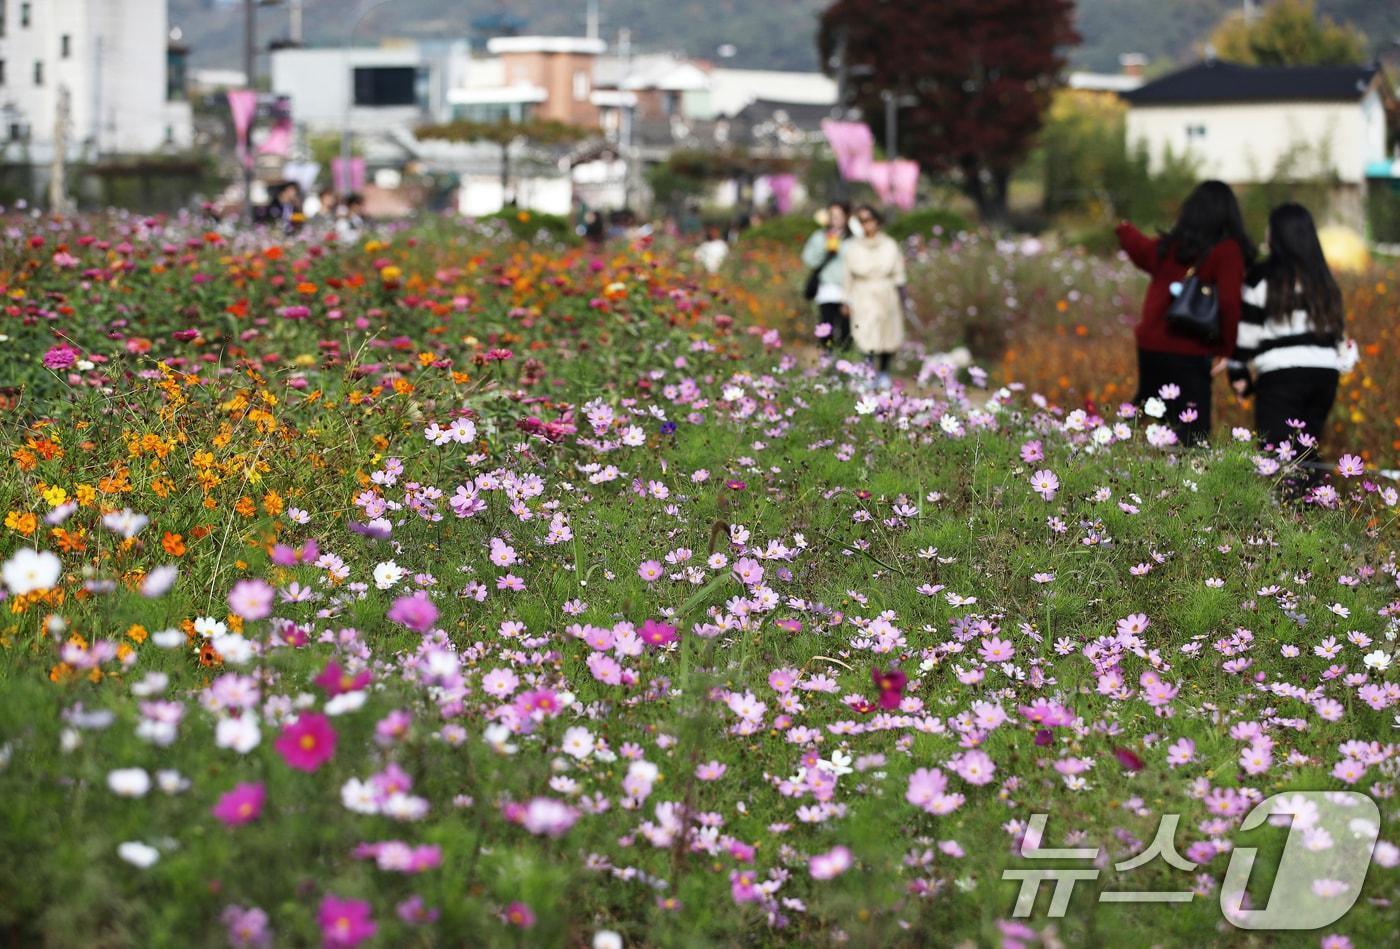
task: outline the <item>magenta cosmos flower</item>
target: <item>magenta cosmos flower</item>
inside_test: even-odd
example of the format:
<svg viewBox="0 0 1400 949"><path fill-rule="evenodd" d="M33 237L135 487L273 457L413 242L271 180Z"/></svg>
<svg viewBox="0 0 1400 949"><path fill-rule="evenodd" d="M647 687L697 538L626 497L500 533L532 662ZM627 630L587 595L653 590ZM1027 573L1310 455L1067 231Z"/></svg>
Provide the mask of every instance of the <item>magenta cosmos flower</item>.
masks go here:
<svg viewBox="0 0 1400 949"><path fill-rule="evenodd" d="M260 782L240 784L220 797L210 812L226 826L236 826L252 822L261 815L266 795L265 785Z"/></svg>
<svg viewBox="0 0 1400 949"><path fill-rule="evenodd" d="M640 639L645 643L654 647L663 647L678 640L676 627L648 619L642 626L638 633Z"/></svg>
<svg viewBox="0 0 1400 949"><path fill-rule="evenodd" d="M424 633L431 629L439 614L435 605L427 598L426 594L420 592L410 596L402 596L395 600L387 614L387 618L396 623L416 632Z"/></svg>
<svg viewBox="0 0 1400 949"><path fill-rule="evenodd" d="M302 713L295 721L284 727L275 744L275 748L289 767L312 773L334 756L337 736L326 716L318 713Z"/></svg>
<svg viewBox="0 0 1400 949"><path fill-rule="evenodd" d="M333 895L328 895L321 900L318 912L318 922L321 928L324 948L345 949L356 946L373 936L378 929L372 918L372 909L368 902L353 900L343 900Z"/></svg>
<svg viewBox="0 0 1400 949"><path fill-rule="evenodd" d="M876 686L880 691L880 707L887 710L896 708L900 705L907 682L907 675L897 668L892 668L885 671L872 669L872 678Z"/></svg>
<svg viewBox="0 0 1400 949"><path fill-rule="evenodd" d="M516 901L509 904L505 909L503 917L506 922L522 929L530 929L536 924L536 917L531 908L523 902Z"/></svg>

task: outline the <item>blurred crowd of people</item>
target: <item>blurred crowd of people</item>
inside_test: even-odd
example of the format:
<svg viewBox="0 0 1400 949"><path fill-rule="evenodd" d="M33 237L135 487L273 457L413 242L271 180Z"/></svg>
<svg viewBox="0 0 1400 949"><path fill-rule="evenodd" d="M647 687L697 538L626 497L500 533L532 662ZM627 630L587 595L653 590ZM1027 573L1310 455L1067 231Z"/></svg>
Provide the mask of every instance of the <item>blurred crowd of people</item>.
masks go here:
<svg viewBox="0 0 1400 949"><path fill-rule="evenodd" d="M367 226L364 197L355 191L342 196L329 186L310 196L304 196L299 185L291 180L276 183L269 187L267 202L254 210L254 223L280 229L287 233L294 233L305 227L335 233L341 243L356 243L363 236Z"/></svg>

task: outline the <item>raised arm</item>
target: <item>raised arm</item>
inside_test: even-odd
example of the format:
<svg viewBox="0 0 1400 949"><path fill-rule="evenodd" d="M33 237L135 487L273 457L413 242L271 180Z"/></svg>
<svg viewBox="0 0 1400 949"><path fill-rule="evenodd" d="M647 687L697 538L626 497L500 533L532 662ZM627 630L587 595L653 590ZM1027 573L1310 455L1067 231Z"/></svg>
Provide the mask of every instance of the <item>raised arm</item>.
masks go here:
<svg viewBox="0 0 1400 949"><path fill-rule="evenodd" d="M1133 263L1148 274L1154 274L1158 264L1158 239L1150 238L1143 234L1131 223L1124 221L1118 225L1115 231L1121 247Z"/></svg>

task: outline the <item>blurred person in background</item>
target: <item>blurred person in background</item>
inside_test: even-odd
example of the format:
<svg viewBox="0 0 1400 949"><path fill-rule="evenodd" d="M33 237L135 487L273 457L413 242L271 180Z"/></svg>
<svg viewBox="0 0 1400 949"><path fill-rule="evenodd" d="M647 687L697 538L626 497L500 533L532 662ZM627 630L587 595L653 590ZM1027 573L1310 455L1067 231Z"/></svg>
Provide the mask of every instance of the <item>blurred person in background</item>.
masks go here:
<svg viewBox="0 0 1400 949"><path fill-rule="evenodd" d="M724 240L720 227L713 225L706 227L705 240L695 249L695 256L698 262L711 274L717 273L723 264L729 253L729 244Z"/></svg>
<svg viewBox="0 0 1400 949"><path fill-rule="evenodd" d="M849 205L843 202L832 202L826 209L825 225L810 235L801 253L802 262L810 269L803 294L817 306L818 334L825 348L843 351L849 348L851 337L851 322L845 307L845 273L842 261L844 244L851 235Z"/></svg>
<svg viewBox="0 0 1400 949"><path fill-rule="evenodd" d="M904 342L904 313L909 304L904 258L898 243L883 230L884 217L873 206L861 205L855 213L859 235L843 245L844 282L843 291L853 339L856 346L869 360L876 372L876 387L883 389L891 388L890 366L895 353Z"/></svg>

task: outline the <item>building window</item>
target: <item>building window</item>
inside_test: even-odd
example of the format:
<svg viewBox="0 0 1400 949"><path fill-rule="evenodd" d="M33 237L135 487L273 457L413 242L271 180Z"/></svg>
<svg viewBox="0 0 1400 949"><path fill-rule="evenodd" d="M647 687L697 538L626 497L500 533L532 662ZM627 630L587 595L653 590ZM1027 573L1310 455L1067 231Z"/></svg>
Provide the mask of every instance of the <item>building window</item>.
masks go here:
<svg viewBox="0 0 1400 949"><path fill-rule="evenodd" d="M1207 131L1205 126L1201 125L1191 125L1186 127L1186 134L1188 142L1191 142L1203 140L1206 136Z"/></svg>
<svg viewBox="0 0 1400 949"><path fill-rule="evenodd" d="M42 86L44 83L44 70L42 61L35 61L33 72L34 86Z"/></svg>
<svg viewBox="0 0 1400 949"><path fill-rule="evenodd" d="M31 3L27 2L20 3L20 26L26 28L31 25Z"/></svg>
<svg viewBox="0 0 1400 949"><path fill-rule="evenodd" d="M4 86L5 82L5 61L0 59L0 86Z"/></svg>
<svg viewBox="0 0 1400 949"><path fill-rule="evenodd" d="M589 78L587 73L583 71L576 71L573 75L573 96L575 101L582 102L587 100L589 93Z"/></svg>
<svg viewBox="0 0 1400 949"><path fill-rule="evenodd" d="M71 37L68 33L61 36L60 51L60 55L62 59L68 59L71 55Z"/></svg>
<svg viewBox="0 0 1400 949"><path fill-rule="evenodd" d="M8 132L10 141L20 141L23 137L23 127L18 123L11 123Z"/></svg>

